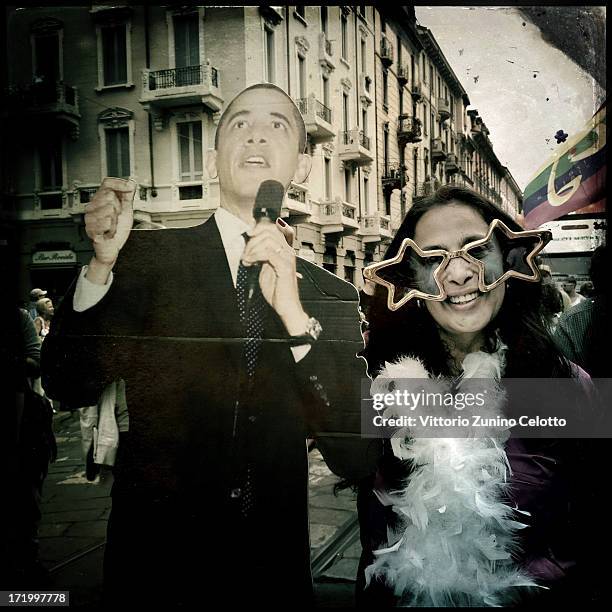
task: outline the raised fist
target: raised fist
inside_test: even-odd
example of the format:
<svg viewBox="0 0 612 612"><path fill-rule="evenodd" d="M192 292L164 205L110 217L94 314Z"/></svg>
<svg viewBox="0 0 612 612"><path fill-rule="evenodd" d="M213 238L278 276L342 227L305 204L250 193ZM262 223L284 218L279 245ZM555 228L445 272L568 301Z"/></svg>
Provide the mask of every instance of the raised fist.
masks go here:
<svg viewBox="0 0 612 612"><path fill-rule="evenodd" d="M92 239L96 259L99 263L110 266L114 264L131 231L133 222L133 211L132 204L137 184L133 181L106 177L90 203L86 206L85 221L86 234Z"/></svg>

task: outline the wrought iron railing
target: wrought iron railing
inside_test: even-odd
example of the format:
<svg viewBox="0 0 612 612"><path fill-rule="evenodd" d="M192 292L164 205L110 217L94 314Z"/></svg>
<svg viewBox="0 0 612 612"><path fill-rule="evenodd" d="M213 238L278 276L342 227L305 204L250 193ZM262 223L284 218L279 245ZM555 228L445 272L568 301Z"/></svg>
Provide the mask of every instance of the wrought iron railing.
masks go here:
<svg viewBox="0 0 612 612"><path fill-rule="evenodd" d="M387 39L383 38L381 40L381 58L392 61L393 59L393 46Z"/></svg>
<svg viewBox="0 0 612 612"><path fill-rule="evenodd" d="M287 197L304 205L306 205L307 200L306 191L297 187L291 184L287 190Z"/></svg>
<svg viewBox="0 0 612 612"><path fill-rule="evenodd" d="M177 87L197 85L205 83L208 77L212 86L217 88L219 82L218 71L215 67L204 65L197 65L149 72L145 77L145 83L150 91Z"/></svg>
<svg viewBox="0 0 612 612"><path fill-rule="evenodd" d="M353 130L351 131L345 131L341 133L342 141L344 145L353 144L357 141L361 146L369 150L370 148L370 138L364 134L363 130Z"/></svg>
<svg viewBox="0 0 612 612"><path fill-rule="evenodd" d="M53 105L60 105L64 104L68 106L77 107L77 89L62 82L41 82L29 85L21 86L10 86L6 91L8 106L18 107L22 110L26 108L32 108L45 107Z"/></svg>
<svg viewBox="0 0 612 612"><path fill-rule="evenodd" d="M422 124L419 118L403 114L398 116L398 134L407 137L421 138L422 133Z"/></svg>
<svg viewBox="0 0 612 612"><path fill-rule="evenodd" d="M397 162L388 162L384 167L382 176L383 180L397 180L401 179L403 167L401 163Z"/></svg>
<svg viewBox="0 0 612 612"><path fill-rule="evenodd" d="M302 98L295 101L302 115L305 116L314 110L314 114L328 123L332 122L331 110L314 97L310 97L308 98Z"/></svg>
<svg viewBox="0 0 612 612"><path fill-rule="evenodd" d="M342 216L349 218L354 220L355 216L355 208L352 207L346 204L342 204Z"/></svg>

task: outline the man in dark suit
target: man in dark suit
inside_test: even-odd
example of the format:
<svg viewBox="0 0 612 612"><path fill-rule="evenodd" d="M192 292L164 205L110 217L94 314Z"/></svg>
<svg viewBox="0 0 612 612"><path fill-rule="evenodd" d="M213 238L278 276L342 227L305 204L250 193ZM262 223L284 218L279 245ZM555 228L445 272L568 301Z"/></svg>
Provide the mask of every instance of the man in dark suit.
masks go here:
<svg viewBox="0 0 612 612"><path fill-rule="evenodd" d="M211 219L198 227L131 232L134 184L107 178L86 211L86 229L96 252L58 313L43 351L43 383L51 396L76 405L94 404L107 383L124 378L131 427L120 439L105 557L105 588L109 602L133 600L191 604L221 596L238 603L298 601L303 605L312 601L308 530L306 437L314 436L331 470L354 482L374 472L380 444L360 437L360 381L365 375L365 363L355 356L362 347L356 288L317 266L296 257L280 229L282 222L254 222L253 207L261 182L272 179L287 187L292 179L302 183L310 169L310 156L303 154L306 133L302 117L290 98L278 87L260 84L244 90L228 105L218 125L215 151L207 159L208 172L219 177L221 204ZM253 294L248 298L248 268L259 266Z"/></svg>

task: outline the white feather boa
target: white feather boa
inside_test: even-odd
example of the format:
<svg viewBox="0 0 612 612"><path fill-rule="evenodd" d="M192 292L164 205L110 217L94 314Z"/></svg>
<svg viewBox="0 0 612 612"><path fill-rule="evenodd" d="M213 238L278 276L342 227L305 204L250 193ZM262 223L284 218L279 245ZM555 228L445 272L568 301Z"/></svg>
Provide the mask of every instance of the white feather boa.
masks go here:
<svg viewBox="0 0 612 612"><path fill-rule="evenodd" d="M391 441L394 454L402 459L411 459L416 467L403 490L375 492L383 505L391 505L398 518L399 526L388 532L389 547L375 552L376 560L366 570L366 583L376 576L392 587L400 606L503 606L514 600L517 595L516 587L531 587L538 586L513 562L512 553L516 551L515 534L526 526L512 518L516 510L501 501L510 470L504 447L507 436L466 438L414 438L409 430L400 430L399 435ZM372 384L372 393L388 392L390 379L401 389L402 379L429 378L427 371L418 360L407 357L387 366ZM472 353L466 357L462 382L469 382L469 378L500 378L504 365L504 347L494 354ZM504 399L503 390L500 386L493 409L501 415Z"/></svg>

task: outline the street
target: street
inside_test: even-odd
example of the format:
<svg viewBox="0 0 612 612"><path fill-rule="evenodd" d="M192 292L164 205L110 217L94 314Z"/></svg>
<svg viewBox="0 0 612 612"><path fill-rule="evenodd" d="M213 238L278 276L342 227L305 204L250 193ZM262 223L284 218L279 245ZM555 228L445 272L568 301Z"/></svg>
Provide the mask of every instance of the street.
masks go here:
<svg viewBox="0 0 612 612"><path fill-rule="evenodd" d="M53 417L58 449L58 459L50 467L43 491L42 518L40 529L40 561L50 570L50 583L44 588L70 591L71 606L94 609L99 603L102 590L102 567L107 520L110 512L112 475L106 468L91 483L86 479L81 447L78 412L60 412ZM334 497L333 486L337 479L327 468L319 452L315 449L309 453L309 494L310 534L317 607L351 607L353 603L354 581L361 550L355 524L355 495L346 489ZM343 546L335 546L337 535L344 534Z"/></svg>

